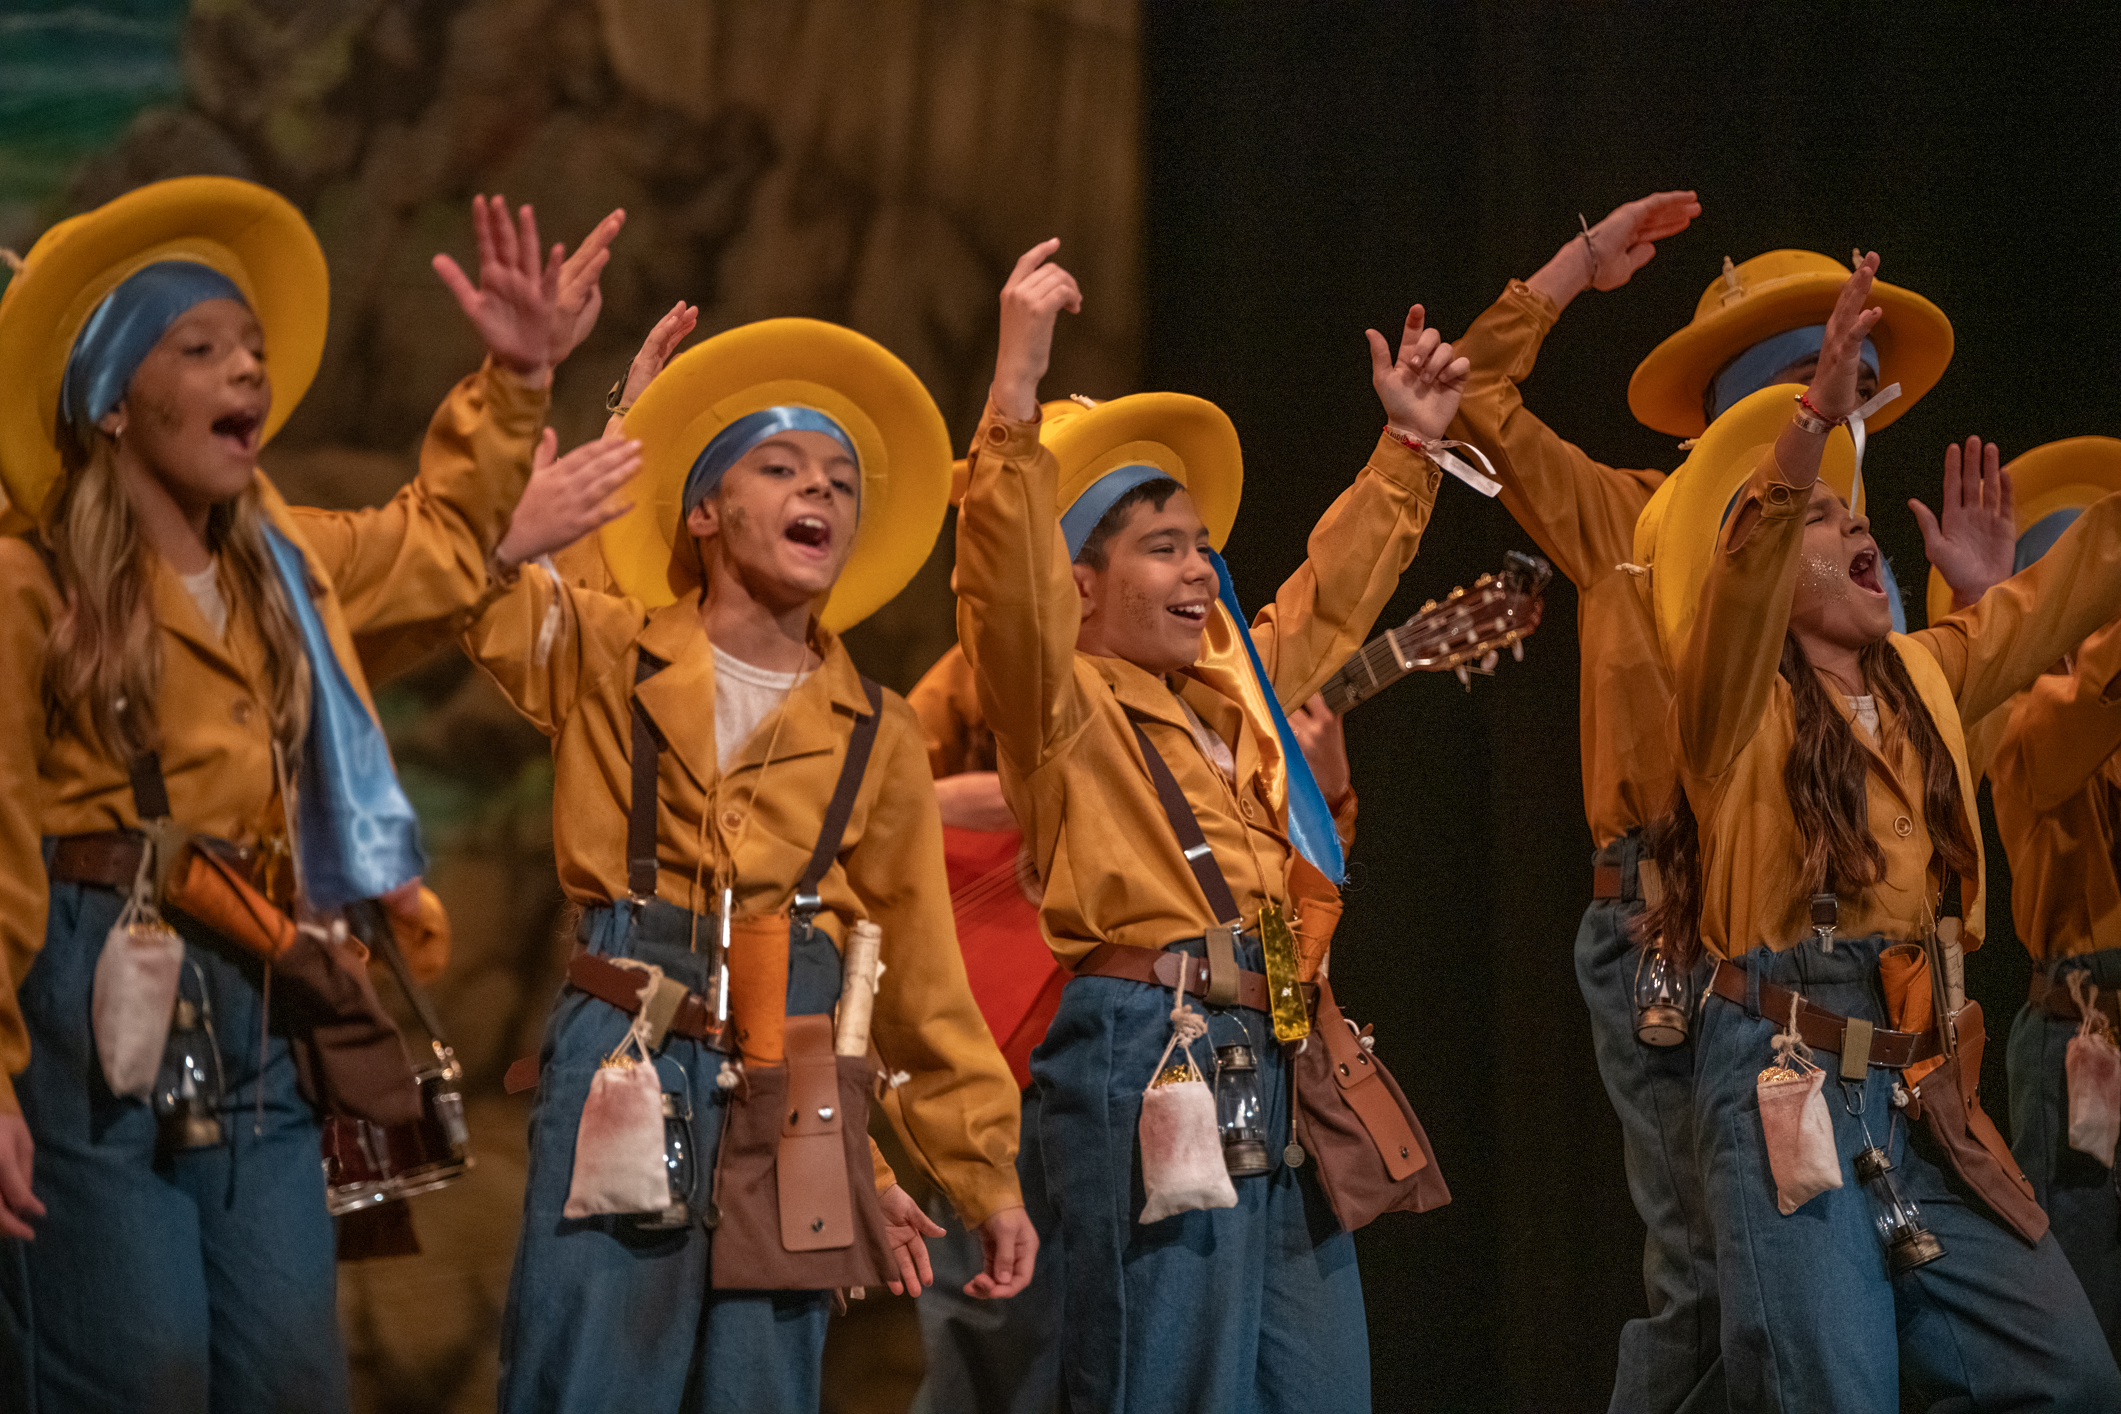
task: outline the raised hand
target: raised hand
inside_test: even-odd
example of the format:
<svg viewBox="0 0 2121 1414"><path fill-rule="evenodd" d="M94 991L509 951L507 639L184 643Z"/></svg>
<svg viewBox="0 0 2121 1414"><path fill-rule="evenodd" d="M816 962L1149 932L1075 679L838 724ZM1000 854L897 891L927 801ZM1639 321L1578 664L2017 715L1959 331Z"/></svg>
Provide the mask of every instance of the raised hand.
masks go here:
<svg viewBox="0 0 2121 1414"><path fill-rule="evenodd" d="M990 1216L977 1230L983 1252L983 1270L964 1285L963 1292L977 1299L1001 1299L1015 1295L1028 1285L1033 1275L1039 1242L1036 1231L1025 1208L1018 1206L1000 1210Z"/></svg>
<svg viewBox="0 0 2121 1414"><path fill-rule="evenodd" d="M1470 361L1457 355L1435 330L1425 328L1425 311L1419 303L1410 308L1395 359L1384 337L1374 329L1366 331L1371 357L1373 383L1391 425L1430 441L1442 437L1457 409Z"/></svg>
<svg viewBox="0 0 2121 1414"><path fill-rule="evenodd" d="M516 565L563 548L631 510L631 502L612 502L612 497L640 470L640 442L611 436L584 444L556 459L556 433L547 427L533 452L532 475L512 514L509 528L496 549L496 558L504 565Z"/></svg>
<svg viewBox="0 0 2121 1414"><path fill-rule="evenodd" d="M1866 308L1881 260L1874 250L1859 261L1843 285L1827 323L1816 371L1805 396L1816 415L1831 422L1846 418L1861 402L1857 389L1861 344L1882 316L1882 308Z"/></svg>
<svg viewBox="0 0 2121 1414"><path fill-rule="evenodd" d="M582 342L593 328L601 310L600 275L610 259L609 246L627 219L624 209L615 209L599 223L562 265L550 348L552 365L557 366Z"/></svg>
<svg viewBox="0 0 2121 1414"><path fill-rule="evenodd" d="M1564 243L1551 260L1527 282L1562 307L1588 286L1604 291L1622 286L1656 254L1656 242L1685 230L1702 209L1694 191L1669 191L1646 196L1619 206L1591 228L1588 243L1581 234Z"/></svg>
<svg viewBox="0 0 2121 1414"><path fill-rule="evenodd" d="M885 1223L885 1234L893 1269L886 1284L892 1293L917 1296L923 1288L933 1284L933 1272L924 1239L944 1235L944 1229L925 1214L911 1196L900 1186L896 1184L877 1196Z"/></svg>
<svg viewBox="0 0 2121 1414"><path fill-rule="evenodd" d="M2014 493L2009 474L2001 468L1998 445L1970 436L1963 449L1957 443L1946 449L1940 511L1935 515L1917 498L1908 502L1922 532L1927 557L1952 589L1954 611L1975 603L1990 587L2013 574L2016 535Z"/></svg>
<svg viewBox="0 0 2121 1414"><path fill-rule="evenodd" d="M997 407L1008 417L1027 422L1038 416L1038 386L1048 367L1054 328L1061 310L1079 314L1082 306L1081 292L1073 276L1060 266L1045 263L1059 249L1060 241L1056 237L1040 243L1018 259L1001 292L1000 336L992 395Z"/></svg>
<svg viewBox="0 0 2121 1414"><path fill-rule="evenodd" d="M532 387L549 384L558 334L563 248L556 245L541 267L538 232L533 209L525 204L511 222L504 197L473 197L473 224L479 255L479 282L475 285L448 254L437 254L431 263L484 341L494 359Z"/></svg>
<svg viewBox="0 0 2121 1414"><path fill-rule="evenodd" d="M1351 775L1341 718L1328 708L1322 695L1315 695L1311 700L1289 716L1291 728L1329 808L1338 808L1344 801L1351 787Z"/></svg>
<svg viewBox="0 0 2121 1414"><path fill-rule="evenodd" d="M668 362L679 343L693 331L698 321L698 308L679 300L653 327L629 366L619 402L621 409L630 409Z"/></svg>
<svg viewBox="0 0 2121 1414"><path fill-rule="evenodd" d="M46 1208L34 1195L31 1180L34 1143L25 1121L18 1115L0 1114L0 1237L32 1241L34 1234L26 1219L45 1216Z"/></svg>

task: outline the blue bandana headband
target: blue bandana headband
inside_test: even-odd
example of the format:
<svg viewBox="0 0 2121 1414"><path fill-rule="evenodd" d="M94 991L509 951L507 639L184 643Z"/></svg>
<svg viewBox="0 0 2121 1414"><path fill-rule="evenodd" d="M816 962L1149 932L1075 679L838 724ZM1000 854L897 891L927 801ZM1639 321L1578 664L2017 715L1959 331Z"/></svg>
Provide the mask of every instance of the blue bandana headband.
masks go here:
<svg viewBox="0 0 2121 1414"><path fill-rule="evenodd" d="M1095 527L1118 501L1135 488L1158 479L1177 480L1165 470L1145 463L1133 463L1120 466L1107 472L1084 491L1061 517L1061 526L1071 562L1080 556L1083 547Z"/></svg>
<svg viewBox="0 0 2121 1414"><path fill-rule="evenodd" d="M227 299L248 306L248 302L233 280L208 266L189 260L167 260L144 266L115 287L86 321L71 350L61 387L58 418L87 447L98 422L122 401L135 372L171 325L191 308L208 300Z"/></svg>
<svg viewBox="0 0 2121 1414"><path fill-rule="evenodd" d="M1750 394L1771 385L1775 375L1792 364L1817 355L1823 346L1825 324L1790 329L1753 345L1729 361L1713 378L1710 417L1711 421ZM1880 366L1875 346L1866 338L1861 347L1861 360L1876 376Z"/></svg>
<svg viewBox="0 0 2121 1414"><path fill-rule="evenodd" d="M793 431L819 432L834 439L860 467L860 457L850 437L837 421L819 410L798 405L771 406L736 419L713 437L701 451L689 471L682 491L681 514L687 514L715 489L728 470L748 452L771 437Z"/></svg>
<svg viewBox="0 0 2121 1414"><path fill-rule="evenodd" d="M2083 507L2071 507L2052 512L2038 520L2016 539L2013 573L2022 572L2048 552L2060 537L2083 514Z"/></svg>

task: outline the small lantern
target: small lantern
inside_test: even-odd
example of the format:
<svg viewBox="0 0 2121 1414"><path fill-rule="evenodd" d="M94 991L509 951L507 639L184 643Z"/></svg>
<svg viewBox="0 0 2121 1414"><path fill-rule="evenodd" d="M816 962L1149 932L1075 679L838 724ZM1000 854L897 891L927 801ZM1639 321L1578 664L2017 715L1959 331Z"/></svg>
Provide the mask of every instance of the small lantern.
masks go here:
<svg viewBox="0 0 2121 1414"><path fill-rule="evenodd" d="M661 1103L664 1126L665 1154L669 1199L668 1205L660 1211L646 1214L636 1221L636 1227L651 1230L684 1228L693 1221L692 1199L695 1189L697 1167L691 1130L691 1112L683 1097L664 1091Z"/></svg>
<svg viewBox="0 0 2121 1414"><path fill-rule="evenodd" d="M1636 1036L1641 1044L1662 1049L1679 1046L1687 1040L1693 1001L1693 989L1687 973L1671 964L1659 947L1644 948L1638 963L1634 990Z"/></svg>
<svg viewBox="0 0 2121 1414"><path fill-rule="evenodd" d="M1891 1271L1895 1277L1944 1256L1941 1242L1925 1228L1916 1202L1900 1195L1891 1176L1893 1167L1884 1150L1869 1144L1854 1157L1854 1172L1869 1198L1875 1225L1886 1247Z"/></svg>
<svg viewBox="0 0 2121 1414"><path fill-rule="evenodd" d="M1217 1117L1226 1167L1232 1178L1265 1175L1271 1167L1266 1143L1264 1109L1259 1087L1257 1058L1249 1044L1237 1043L1215 1048Z"/></svg>
<svg viewBox="0 0 2121 1414"><path fill-rule="evenodd" d="M221 1071L204 1005L180 996L176 1001L152 1100L161 1141L166 1150L176 1151L214 1147L224 1142L220 1113L224 1096Z"/></svg>

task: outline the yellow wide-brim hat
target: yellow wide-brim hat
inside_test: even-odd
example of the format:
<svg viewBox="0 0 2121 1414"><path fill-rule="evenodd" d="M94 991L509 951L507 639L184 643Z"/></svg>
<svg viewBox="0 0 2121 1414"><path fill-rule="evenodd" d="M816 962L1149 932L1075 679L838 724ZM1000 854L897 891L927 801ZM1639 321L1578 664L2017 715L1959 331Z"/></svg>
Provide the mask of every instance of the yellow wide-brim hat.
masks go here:
<svg viewBox="0 0 2121 1414"><path fill-rule="evenodd" d="M2101 436L2080 436L2040 445L2023 453L2003 468L2011 475L2014 494L2015 533L2020 537L2055 511L2084 509L2108 494L2121 489L2121 439ZM1951 588L1933 566L1926 587L1929 622L1934 623L1951 613Z"/></svg>
<svg viewBox="0 0 2121 1414"><path fill-rule="evenodd" d="M669 604L693 587L690 572L672 552L682 536L682 492L692 466L710 440L735 420L770 407L799 404L824 413L838 423L856 447L861 479L859 522L852 551L818 618L827 629L840 633L879 609L905 587L927 559L943 523L950 487L951 449L946 425L932 397L910 368L876 341L842 326L801 317L754 322L716 335L675 358L651 383L627 415L622 433L642 443L642 468L618 497L632 501L632 509L599 532L604 560L619 590L653 608Z"/></svg>
<svg viewBox="0 0 2121 1414"><path fill-rule="evenodd" d="M1227 541L1241 500L1243 481L1242 454L1236 430L1227 415L1212 402L1183 393L1153 392L1134 394L1048 415L1041 426L1041 442L1059 464L1058 513L1064 517L1077 500L1109 472L1126 465L1151 465L1185 489L1207 529L1212 547L1219 551Z"/></svg>
<svg viewBox="0 0 2121 1414"><path fill-rule="evenodd" d="M263 330L274 394L260 437L268 441L286 421L315 377L323 353L329 308L328 274L322 248L296 206L268 188L234 178L201 176L154 182L49 228L32 248L0 299L0 477L12 507L35 516L63 475L58 422L61 385L74 344L86 321L116 286L147 265L185 259L211 267L239 287Z"/></svg>
<svg viewBox="0 0 2121 1414"><path fill-rule="evenodd" d="M1828 256L1803 250L1775 250L1731 266L1702 293L1692 322L1660 343L1639 365L1630 380L1628 398L1631 411L1644 425L1679 437L1697 436L1704 431L1703 393L1726 362L1761 341L1788 330L1825 323L1851 270ZM1903 394L1866 421L1868 431L1884 427L1911 408L1940 378L1955 348L1952 328L1941 310L1927 299L1901 287L1877 281L1866 306L1885 311L1868 337L1879 355L1879 386L1899 382Z"/></svg>
<svg viewBox="0 0 2121 1414"><path fill-rule="evenodd" d="M1801 385L1787 384L1758 390L1727 410L1700 438L1683 464L1659 487L1638 517L1634 550L1638 592L1645 596L1654 618L1660 649L1667 665L1676 665L1686 646L1727 514L1787 425ZM1854 443L1846 427L1838 427L1828 436L1819 477L1846 502L1849 498L1855 470ZM1853 511L1863 513L1863 492L1858 486Z"/></svg>

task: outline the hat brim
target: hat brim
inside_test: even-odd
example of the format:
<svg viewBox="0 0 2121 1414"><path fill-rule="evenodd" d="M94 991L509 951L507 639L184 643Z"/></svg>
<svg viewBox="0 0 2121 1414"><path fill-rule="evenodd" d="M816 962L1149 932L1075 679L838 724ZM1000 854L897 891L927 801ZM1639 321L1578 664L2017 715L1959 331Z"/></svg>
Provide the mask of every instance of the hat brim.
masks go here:
<svg viewBox="0 0 2121 1414"><path fill-rule="evenodd" d="M1640 422L1659 431L1684 438L1704 432L1703 393L1712 377L1731 358L1764 339L1790 329L1826 323L1848 275L1823 271L1795 274L1755 286L1740 300L1684 327L1654 348L1632 374L1628 392L1629 409ZM1879 386L1900 382L1903 394L1867 420L1867 430L1878 431L1906 412L1938 382L1953 353L1954 338L1950 323L1938 307L1917 293L1883 282L1875 282L1868 305L1885 311L1869 337L1879 355Z"/></svg>
<svg viewBox="0 0 2121 1414"><path fill-rule="evenodd" d="M1648 568L1639 581L1652 609L1660 647L1667 665L1676 665L1691 634L1696 611L1732 499L1746 486L1788 423L1793 399L1801 385L1778 385L1755 392L1732 407L1704 433L1682 465L1656 490L1636 525L1635 562ZM1819 477L1846 502L1854 477L1854 443L1845 427L1838 427L1828 436Z"/></svg>
<svg viewBox="0 0 2121 1414"><path fill-rule="evenodd" d="M618 589L653 608L672 603L689 585L673 553L681 534L683 486L693 463L711 439L734 420L767 407L797 403L831 415L854 441L861 468L861 510L853 549L818 618L827 629L841 633L889 602L914 577L932 550L947 507L951 478L950 442L940 410L912 370L880 344L850 329L817 320L786 318L756 322L717 335L678 356L654 380L628 413L623 433L642 442L642 467L621 495L633 508L599 532L604 559Z"/></svg>
<svg viewBox="0 0 2121 1414"><path fill-rule="evenodd" d="M1237 432L1225 412L1209 401L1186 394L1159 392L1135 394L1101 403L1044 426L1041 440L1059 465L1058 512L1063 513L1108 471L1129 464L1153 464L1184 488L1207 529L1212 547L1220 551L1231 532L1242 496L1243 479L1242 456Z"/></svg>
<svg viewBox="0 0 2121 1414"><path fill-rule="evenodd" d="M300 402L321 363L329 312L328 270L318 240L296 207L279 194L253 183L225 177L186 177L149 184L50 228L34 246L0 298L0 367L11 371L0 383L0 476L11 504L36 515L63 474L57 429L60 388L75 340L89 316L116 285L146 265L170 259L192 259L224 274L242 290L263 331L274 395L261 432L261 444L277 432Z"/></svg>
<svg viewBox="0 0 2121 1414"><path fill-rule="evenodd" d="M2029 449L2003 468L2010 473L2014 495L2015 535L2020 535L2057 510L2085 508L2121 487L2121 439L2099 436L2083 436L2058 440ZM1934 623L1952 613L1950 587L1933 565L1929 575L1926 598L1929 622Z"/></svg>

